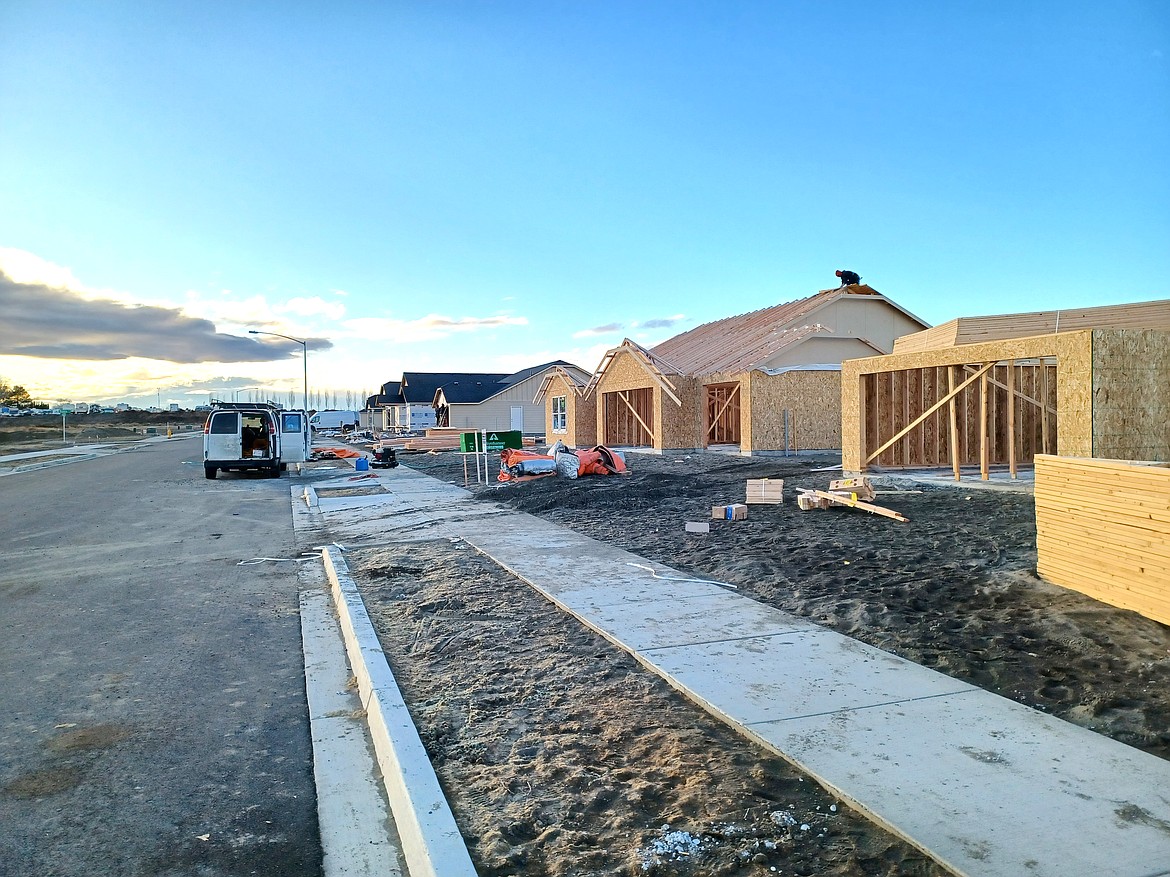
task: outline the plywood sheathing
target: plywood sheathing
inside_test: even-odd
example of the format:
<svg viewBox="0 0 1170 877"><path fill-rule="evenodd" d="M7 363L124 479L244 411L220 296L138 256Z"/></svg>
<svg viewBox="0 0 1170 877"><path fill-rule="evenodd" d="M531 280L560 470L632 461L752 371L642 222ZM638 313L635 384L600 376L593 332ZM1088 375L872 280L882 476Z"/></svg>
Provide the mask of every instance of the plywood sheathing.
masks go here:
<svg viewBox="0 0 1170 877"><path fill-rule="evenodd" d="M703 402L704 392L701 388L701 381L694 377L681 376L674 379L681 405L672 404L666 399L656 406L655 416L660 439L654 446L662 450L697 450L705 446L702 440Z"/></svg>
<svg viewBox="0 0 1170 877"><path fill-rule="evenodd" d="M1008 361L1015 361L1022 377L1027 364L1035 374L1029 378L1019 377L1035 395L1048 386L1048 404L1060 415L1047 417L1051 441L1056 441L1058 454L1074 456L1092 456L1092 331L1080 331L845 361L842 365L841 379L843 468L848 472L863 472L867 455L917 416L935 399L946 394L949 381L948 369L954 369L955 387L971 374L964 369L998 362L994 379L1005 384ZM940 466L950 459L949 409L945 406L877 461L884 465ZM960 461L967 463L979 461L980 392L978 382L955 399ZM1018 438L1031 434L1037 450L1043 450L1042 422L1046 408L1026 404L1017 406ZM997 390L989 402L1006 417L1006 390ZM1007 450L1001 427L999 444Z"/></svg>
<svg viewBox="0 0 1170 877"><path fill-rule="evenodd" d="M1170 299L1088 308L1082 308L1004 315L958 318L930 329L905 335L895 340L893 354L945 349L953 346L1087 329L1147 329L1170 330Z"/></svg>
<svg viewBox="0 0 1170 877"><path fill-rule="evenodd" d="M1129 460L1170 461L1170 331L1099 330L1093 334L1093 456Z"/></svg>
<svg viewBox="0 0 1170 877"><path fill-rule="evenodd" d="M1170 468L1147 463L1038 455L1035 464L1035 490L1038 562L1037 572L1049 581L1119 607L1136 611L1163 624L1170 624Z"/></svg>
<svg viewBox="0 0 1170 877"><path fill-rule="evenodd" d="M840 398L841 372L834 370L818 371L794 370L772 376L760 371L751 371L748 382L751 401L749 427L741 445L743 452L835 449L841 447L841 420L837 405ZM788 411L788 428L786 436L784 411Z"/></svg>

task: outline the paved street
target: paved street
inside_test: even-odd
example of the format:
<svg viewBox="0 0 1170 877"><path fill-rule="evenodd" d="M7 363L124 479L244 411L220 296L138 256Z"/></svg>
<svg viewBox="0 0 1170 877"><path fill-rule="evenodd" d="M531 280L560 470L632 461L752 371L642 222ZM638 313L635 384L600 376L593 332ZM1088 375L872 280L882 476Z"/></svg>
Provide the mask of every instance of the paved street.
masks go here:
<svg viewBox="0 0 1170 877"><path fill-rule="evenodd" d="M279 480L228 475L205 481L197 439L147 443L113 456L0 478L0 843L0 875L317 875L321 867L297 602L297 577L292 563L239 566L238 561L259 556L288 557L294 553L287 474Z"/></svg>

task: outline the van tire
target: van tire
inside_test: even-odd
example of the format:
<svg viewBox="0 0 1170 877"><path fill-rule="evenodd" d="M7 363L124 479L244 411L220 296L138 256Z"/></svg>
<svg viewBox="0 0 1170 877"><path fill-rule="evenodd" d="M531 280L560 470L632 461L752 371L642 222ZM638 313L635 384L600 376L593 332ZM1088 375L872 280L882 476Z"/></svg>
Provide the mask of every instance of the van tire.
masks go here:
<svg viewBox="0 0 1170 877"><path fill-rule="evenodd" d="M208 465L205 465L204 469L205 473L205 478L213 481L216 477L217 471L217 467Z"/></svg>
<svg viewBox="0 0 1170 877"><path fill-rule="evenodd" d="M273 464L267 471L268 477L273 478L280 478L281 474L281 466L278 464Z"/></svg>

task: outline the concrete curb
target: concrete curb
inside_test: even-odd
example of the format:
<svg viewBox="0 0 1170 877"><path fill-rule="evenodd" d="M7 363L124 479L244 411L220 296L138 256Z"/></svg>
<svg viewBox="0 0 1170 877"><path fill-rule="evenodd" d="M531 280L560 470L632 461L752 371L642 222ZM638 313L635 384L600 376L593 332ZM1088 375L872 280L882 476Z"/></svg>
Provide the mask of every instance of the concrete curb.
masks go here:
<svg viewBox="0 0 1170 877"><path fill-rule="evenodd" d="M339 549L325 546L322 553L352 670L356 680L393 815L402 843L403 852L411 877L473 877L477 874L450 808L379 643L362 600Z"/></svg>

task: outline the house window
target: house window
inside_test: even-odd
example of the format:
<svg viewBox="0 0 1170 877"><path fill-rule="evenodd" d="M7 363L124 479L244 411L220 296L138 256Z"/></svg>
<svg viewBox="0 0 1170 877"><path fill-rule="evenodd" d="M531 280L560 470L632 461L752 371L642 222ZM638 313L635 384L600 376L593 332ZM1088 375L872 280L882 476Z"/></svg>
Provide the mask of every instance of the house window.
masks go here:
<svg viewBox="0 0 1170 877"><path fill-rule="evenodd" d="M552 398L552 431L555 433L567 433L567 396L557 396Z"/></svg>

